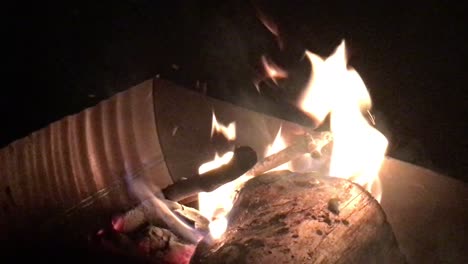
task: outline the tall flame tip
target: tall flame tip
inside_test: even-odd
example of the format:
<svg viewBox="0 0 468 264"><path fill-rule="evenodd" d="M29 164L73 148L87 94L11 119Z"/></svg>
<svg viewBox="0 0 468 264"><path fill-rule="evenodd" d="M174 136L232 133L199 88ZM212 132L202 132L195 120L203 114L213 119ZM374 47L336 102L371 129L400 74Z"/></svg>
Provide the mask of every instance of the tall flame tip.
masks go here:
<svg viewBox="0 0 468 264"><path fill-rule="evenodd" d="M388 140L368 122L364 115L369 113L372 104L371 97L362 78L354 68L349 66L347 59L346 41L343 39L330 56L324 59L310 51L306 51L306 56L312 65L311 76L299 102L299 107L307 114L323 122L326 116L330 113L330 125L334 138L330 166L330 175L349 178L353 177L358 184L370 186L378 179L378 174L388 146ZM381 193L373 193L375 197L380 197Z"/></svg>
<svg viewBox="0 0 468 264"><path fill-rule="evenodd" d="M364 82L356 70L348 65L346 46L344 38L329 57L322 57L306 49L305 57L311 62L312 68L309 80L298 102L298 106L308 115L319 123L323 122L327 116L330 116L330 128L333 139L329 175L349 179L365 187L379 203L383 192L379 177L380 168L385 158L388 144L387 138L374 127L365 116L370 114L372 103L369 92ZM225 232L227 225L226 214L231 210L236 189L252 177L244 175L234 181L228 183L209 193L199 193L200 211L210 219L210 232L213 238L218 238ZM213 110L212 135L216 132L221 133L227 138L231 140L235 139L235 122L225 126L219 123ZM287 148L283 137L283 125L281 125L272 144L266 148L265 157ZM233 155L227 152L221 156L216 153L213 161L202 165L199 169L200 174L229 162ZM272 170L287 169L293 170L291 164L285 164ZM276 74L278 72L272 71L270 73ZM264 62L268 62L263 56ZM224 209L219 211L218 207Z"/></svg>
<svg viewBox="0 0 468 264"><path fill-rule="evenodd" d="M236 122L232 122L230 123L226 126L218 122L214 111L212 111L212 122L211 133L211 137L213 137L215 133L219 133L223 134L224 137L230 141L232 141L236 139Z"/></svg>

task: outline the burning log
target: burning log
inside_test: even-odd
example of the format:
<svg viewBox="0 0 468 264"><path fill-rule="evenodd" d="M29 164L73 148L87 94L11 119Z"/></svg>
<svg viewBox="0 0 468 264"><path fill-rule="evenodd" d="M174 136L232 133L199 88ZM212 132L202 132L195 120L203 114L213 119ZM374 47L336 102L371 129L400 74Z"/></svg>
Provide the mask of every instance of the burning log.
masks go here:
<svg viewBox="0 0 468 264"><path fill-rule="evenodd" d="M113 256L125 261L117 263L154 263L177 264L188 263L195 249L195 245L185 240L181 239L170 231L170 230L151 225L145 227L130 234L124 234L109 230L99 232L92 240L93 250L96 251L96 255Z"/></svg>
<svg viewBox="0 0 468 264"><path fill-rule="evenodd" d="M232 210L229 215L229 226L225 234L216 241L207 236L197 247L190 263L337 263L406 263L405 258L400 251L391 227L386 219L386 215L376 200L360 186L344 179L318 176L313 174L297 174L286 171L277 171L258 176L248 181L237 196Z"/></svg>
<svg viewBox="0 0 468 264"><path fill-rule="evenodd" d="M229 163L216 169L215 169L203 174L203 176L197 175L188 179L179 181L167 187L163 191L165 197L170 200L178 201L196 194L200 192L209 192L228 182L233 181L254 166L257 161L257 156L254 150L249 147L240 147L235 149L233 157Z"/></svg>
<svg viewBox="0 0 468 264"><path fill-rule="evenodd" d="M232 181L242 175L256 163L257 159L255 151L249 147L239 147L234 150L234 156L229 163L216 169L210 171L202 175L197 175L188 179L179 181L165 188L162 192L166 199L162 198L152 197L148 200L144 201L138 206L132 209L125 214L114 221L114 228L119 231L124 232L129 232L134 230L146 222L154 222L160 220L167 223L166 218L172 218L168 214L158 215L154 213L162 210L159 205L165 205L169 209L177 212L187 218L195 222L195 226L202 230L207 230L209 221L193 208L185 206L176 202L201 192L209 192L228 182ZM176 228L175 232L180 233L176 231L180 228Z"/></svg>
<svg viewBox="0 0 468 264"><path fill-rule="evenodd" d="M245 175L254 176L260 175L283 164L293 160L305 154L309 154L313 157L318 158L321 156L321 152L322 147L330 143L332 136L330 132L312 132L314 131L303 134L305 135L298 137L294 143L290 146L280 151L265 158L259 162L251 169Z"/></svg>
<svg viewBox="0 0 468 264"><path fill-rule="evenodd" d="M125 215L116 218L112 223L114 230L125 233L134 231L147 222L158 224L162 224L169 227L175 234L195 244L200 238L198 230L207 230L209 222L206 218L201 215L198 211L194 209L169 200L161 199L154 197L146 200L138 206L124 214ZM178 213L186 218L195 222L196 229L192 229L179 219L177 215L173 211Z"/></svg>

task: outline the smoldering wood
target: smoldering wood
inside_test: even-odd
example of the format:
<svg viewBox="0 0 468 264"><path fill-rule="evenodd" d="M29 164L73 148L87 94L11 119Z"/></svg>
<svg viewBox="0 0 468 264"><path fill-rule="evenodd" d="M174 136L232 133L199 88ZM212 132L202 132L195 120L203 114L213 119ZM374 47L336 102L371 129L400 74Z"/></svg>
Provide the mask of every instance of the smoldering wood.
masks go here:
<svg viewBox="0 0 468 264"><path fill-rule="evenodd" d="M176 236L169 230L153 226L148 226L143 235L136 242L144 256L152 263L183 264L188 263L195 249L195 245L182 240Z"/></svg>
<svg viewBox="0 0 468 264"><path fill-rule="evenodd" d="M192 264L201 263L389 263L393 264L406 263L405 256L401 253L391 227L386 219L386 215L376 200L360 186L344 179L325 177L315 174L299 174L286 171L277 171L254 177L245 184L236 198L232 211L228 215L229 225L225 234L218 241L207 237L199 243L191 262Z"/></svg>
<svg viewBox="0 0 468 264"><path fill-rule="evenodd" d="M132 232L148 222L156 225L165 222L153 212L160 209L154 207L154 204L144 200L141 204L122 215L115 218L113 222L114 228L120 232L127 233ZM201 232L207 233L208 231L209 220L204 217L198 210L178 203L167 199L160 199L169 209L194 222L195 228Z"/></svg>
<svg viewBox="0 0 468 264"><path fill-rule="evenodd" d="M163 228L149 224L142 228L128 233L121 233L110 230L101 231L92 238L93 251L101 255L107 255L110 261L110 256L120 258L122 263L177 263L179 264L188 263L196 245L181 239L168 229Z"/></svg>
<svg viewBox="0 0 468 264"><path fill-rule="evenodd" d="M202 192L210 192L224 184L232 181L241 176L255 165L257 161L257 156L255 151L251 148L246 146L235 148L233 157L228 163L220 167L207 172L202 175L197 175L177 182L167 187L163 190L163 194L168 200L179 201L199 193Z"/></svg>
<svg viewBox="0 0 468 264"><path fill-rule="evenodd" d="M167 203L170 209L188 219L194 222L194 226L196 229L206 233L209 231L209 221L206 217L201 214L201 212L194 208L187 206L185 206L176 202L168 200L166 200Z"/></svg>
<svg viewBox="0 0 468 264"><path fill-rule="evenodd" d="M144 216L148 219L160 219L168 229L181 238L192 243L197 243L201 239L203 235L197 230L172 212L170 208L159 198L154 197L146 200L143 204L144 212Z"/></svg>

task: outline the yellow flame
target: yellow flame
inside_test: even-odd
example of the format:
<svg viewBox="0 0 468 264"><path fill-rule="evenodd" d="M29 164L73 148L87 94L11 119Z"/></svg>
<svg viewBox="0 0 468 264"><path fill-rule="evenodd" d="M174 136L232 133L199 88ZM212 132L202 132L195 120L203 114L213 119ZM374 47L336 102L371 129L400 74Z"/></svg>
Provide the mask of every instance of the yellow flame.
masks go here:
<svg viewBox="0 0 468 264"><path fill-rule="evenodd" d="M282 136L282 127L281 125L274 140L272 144L268 145L265 152L265 157L267 157L276 153L286 148L287 147L283 137ZM271 171L287 170L290 169L289 163L285 163L283 164L270 170Z"/></svg>
<svg viewBox="0 0 468 264"><path fill-rule="evenodd" d="M199 209L202 214L210 220L209 229L210 227L210 233L213 238L219 238L225 231L227 227L227 222L226 215L232 207L235 191L235 182L230 182L209 193L203 192L198 194ZM221 156L217 153L215 153L214 159L203 164L199 167L198 172L200 175L217 168L230 162L233 157L234 153L233 151L229 151ZM219 123L216 118L214 111L213 110L211 136L216 132L220 133L226 137L230 141L236 140L236 129L235 122L230 123L227 127ZM243 177L237 179L238 182Z"/></svg>
<svg viewBox="0 0 468 264"><path fill-rule="evenodd" d="M223 185L211 192L201 192L198 194L199 210L204 216L210 220L210 233L213 238L219 238L225 231L227 227L227 222L226 215L232 208L234 197L239 186L252 177L243 175L237 179ZM202 164L199 168L199 175L228 163L233 158L233 152L228 152L220 157L216 152L214 160Z"/></svg>
<svg viewBox="0 0 468 264"><path fill-rule="evenodd" d="M209 227L211 236L216 239L223 235L227 227L227 222L226 215L232 208L236 192L243 183L252 178L252 176L246 175L242 175L241 177L231 182L225 184L210 193L202 192L198 194L199 209L202 214L210 220L210 224ZM201 165L199 168L199 175L228 163L233 158L233 152L228 152L221 156L216 153L214 159ZM272 144L268 146L265 152L265 156L269 156L287 147L281 135L282 126L280 127ZM275 170L288 169L288 164L284 164L280 166L271 170L271 171Z"/></svg>
<svg viewBox="0 0 468 264"><path fill-rule="evenodd" d="M345 42L343 41L337 48L333 54L324 60L317 55L307 51L306 55L312 64L313 74L300 100L299 105L304 112L322 122L330 112L330 124L334 139L330 167L330 176L347 178L365 187L373 194L376 199L380 200L381 195L380 184L373 185L378 179L378 174L386 153L388 142L384 135L370 125L362 113L369 110L371 106L371 98L363 81L358 73L347 65Z"/></svg>
<svg viewBox="0 0 468 264"><path fill-rule="evenodd" d="M198 172L200 174L202 174L212 170L220 167L223 165L227 164L232 158L234 154L234 152L230 151L228 152L227 152L221 156L219 156L216 152L215 155L214 159L203 164L199 167Z"/></svg>
<svg viewBox="0 0 468 264"><path fill-rule="evenodd" d="M211 136L213 136L215 132L223 134L230 142L236 138L236 127L235 122L231 122L228 126L218 123L214 112L213 110L212 119L212 123Z"/></svg>
<svg viewBox="0 0 468 264"><path fill-rule="evenodd" d="M225 216L223 216L219 218L214 220L209 224L210 234L212 238L217 239L218 239L223 235L227 228L228 224L228 222Z"/></svg>

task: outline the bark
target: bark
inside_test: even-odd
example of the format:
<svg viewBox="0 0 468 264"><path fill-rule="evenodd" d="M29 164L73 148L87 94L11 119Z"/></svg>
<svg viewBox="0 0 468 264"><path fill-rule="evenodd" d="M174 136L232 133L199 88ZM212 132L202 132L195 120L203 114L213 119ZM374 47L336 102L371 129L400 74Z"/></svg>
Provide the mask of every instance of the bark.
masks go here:
<svg viewBox="0 0 468 264"><path fill-rule="evenodd" d="M361 187L347 180L320 176L316 174L299 174L286 171L266 173L247 182L240 192L229 215L229 228L219 240L213 240L208 237L198 244L190 263L310 263L406 263L405 257L401 253L391 227L386 219L386 215L376 200Z"/></svg>

